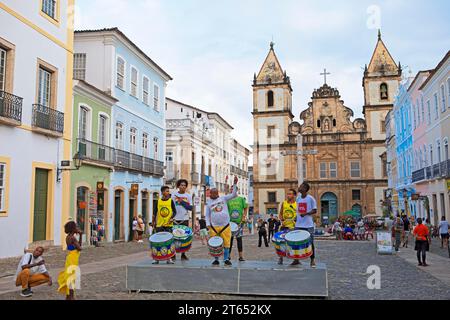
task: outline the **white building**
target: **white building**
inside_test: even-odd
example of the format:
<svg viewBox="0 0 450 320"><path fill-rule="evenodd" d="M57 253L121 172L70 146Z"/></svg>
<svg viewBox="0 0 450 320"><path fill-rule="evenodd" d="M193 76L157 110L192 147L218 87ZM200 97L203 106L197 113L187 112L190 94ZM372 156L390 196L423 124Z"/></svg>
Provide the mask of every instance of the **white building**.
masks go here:
<svg viewBox="0 0 450 320"><path fill-rule="evenodd" d="M0 233L2 237L0 243L0 258L20 255L29 244L62 245L65 235L62 229L63 224L68 220L70 194L62 190L68 190L70 185L70 176L67 171L60 175L58 173L59 163L63 160L70 160L71 151L73 34L73 0L53 1L49 0L31 1L4 0L0 2Z"/></svg>
<svg viewBox="0 0 450 320"><path fill-rule="evenodd" d="M239 188L241 195L248 198L248 158L251 152L231 137L233 127L217 113L211 113L190 105L172 99L166 98L166 126L167 130L166 145L166 183L174 189L177 180L182 178L188 180L191 194L193 194L197 213L201 212L207 184L216 186L222 194L226 192L226 183L231 184L235 174L239 177Z"/></svg>

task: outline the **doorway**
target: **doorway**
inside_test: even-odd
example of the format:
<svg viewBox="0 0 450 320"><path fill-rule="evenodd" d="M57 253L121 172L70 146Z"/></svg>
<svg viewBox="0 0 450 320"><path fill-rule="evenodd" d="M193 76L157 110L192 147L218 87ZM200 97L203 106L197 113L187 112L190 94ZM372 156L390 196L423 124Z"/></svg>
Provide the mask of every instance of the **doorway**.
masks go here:
<svg viewBox="0 0 450 320"><path fill-rule="evenodd" d="M118 241L121 240L121 236L120 232L121 228L122 205L123 197L123 192L119 190L117 190L116 192L115 190L114 207L114 241Z"/></svg>
<svg viewBox="0 0 450 320"><path fill-rule="evenodd" d="M40 169L36 169L35 174L35 191L34 204L33 237L33 241L41 241L46 240L47 232L47 225L48 185L48 170Z"/></svg>
<svg viewBox="0 0 450 320"><path fill-rule="evenodd" d="M328 192L323 195L321 199L321 214L322 224L326 224L329 225L334 223L338 217L338 204L337 197L334 193Z"/></svg>
<svg viewBox="0 0 450 320"><path fill-rule="evenodd" d="M83 242L85 242L87 233L86 226L87 215L88 209L88 195L89 189L85 187L78 187L77 190L77 214L76 219L79 229L82 230L83 234Z"/></svg>
<svg viewBox="0 0 450 320"><path fill-rule="evenodd" d="M131 197L131 193L130 195L129 204L129 234L128 241L133 241L134 239L134 233L132 229L133 227L133 220L136 215L136 199Z"/></svg>

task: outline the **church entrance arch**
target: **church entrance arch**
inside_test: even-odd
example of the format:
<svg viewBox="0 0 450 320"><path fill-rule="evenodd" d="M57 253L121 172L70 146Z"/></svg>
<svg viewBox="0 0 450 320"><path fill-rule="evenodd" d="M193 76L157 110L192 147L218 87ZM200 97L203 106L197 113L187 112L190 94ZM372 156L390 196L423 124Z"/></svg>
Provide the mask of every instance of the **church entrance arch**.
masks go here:
<svg viewBox="0 0 450 320"><path fill-rule="evenodd" d="M337 197L334 193L328 192L322 195L320 202L321 204L321 214L322 224L327 224L329 225L334 223L338 217L338 202Z"/></svg>

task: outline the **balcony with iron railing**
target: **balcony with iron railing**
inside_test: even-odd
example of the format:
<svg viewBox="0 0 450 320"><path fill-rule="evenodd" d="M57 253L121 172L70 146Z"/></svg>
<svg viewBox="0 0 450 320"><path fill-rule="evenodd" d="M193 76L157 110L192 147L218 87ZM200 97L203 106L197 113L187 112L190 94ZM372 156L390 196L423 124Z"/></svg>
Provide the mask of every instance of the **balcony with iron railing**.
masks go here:
<svg viewBox="0 0 450 320"><path fill-rule="evenodd" d="M64 113L43 105L38 104L34 104L32 108L32 127L34 131L47 135L52 136L58 137L62 137L64 130Z"/></svg>
<svg viewBox="0 0 450 320"><path fill-rule="evenodd" d="M78 139L78 154L85 160L96 162L107 165L111 165L114 164L114 148L83 139Z"/></svg>
<svg viewBox="0 0 450 320"><path fill-rule="evenodd" d="M425 168L423 168L419 170L413 172L412 177L412 182L414 183L422 181L426 179L425 172Z"/></svg>
<svg viewBox="0 0 450 320"><path fill-rule="evenodd" d="M122 170L129 170L160 177L164 176L164 163L156 160L122 150L114 149L114 165L117 169Z"/></svg>
<svg viewBox="0 0 450 320"><path fill-rule="evenodd" d="M440 168L440 164L438 163L439 164L434 164L432 167L432 176L433 178L437 178L440 177L441 173Z"/></svg>
<svg viewBox="0 0 450 320"><path fill-rule="evenodd" d="M0 122L8 125L17 126L21 126L22 114L22 108L23 98L13 95L4 91L0 91Z"/></svg>

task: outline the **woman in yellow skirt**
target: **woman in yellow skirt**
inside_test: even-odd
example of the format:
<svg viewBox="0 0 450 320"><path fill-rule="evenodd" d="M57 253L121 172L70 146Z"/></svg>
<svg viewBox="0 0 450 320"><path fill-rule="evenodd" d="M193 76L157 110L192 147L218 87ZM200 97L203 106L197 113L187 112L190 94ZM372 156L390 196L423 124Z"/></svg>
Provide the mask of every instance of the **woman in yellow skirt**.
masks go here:
<svg viewBox="0 0 450 320"><path fill-rule="evenodd" d="M66 296L66 300L75 300L74 294L76 289L79 284L80 279L79 264L79 258L81 250L82 238L82 233L79 229L75 221L71 221L66 224L64 228L67 235L66 239L67 249L68 253L66 259L65 267L64 271L60 272L58 279L59 286L58 291ZM79 234L79 242L74 234Z"/></svg>

